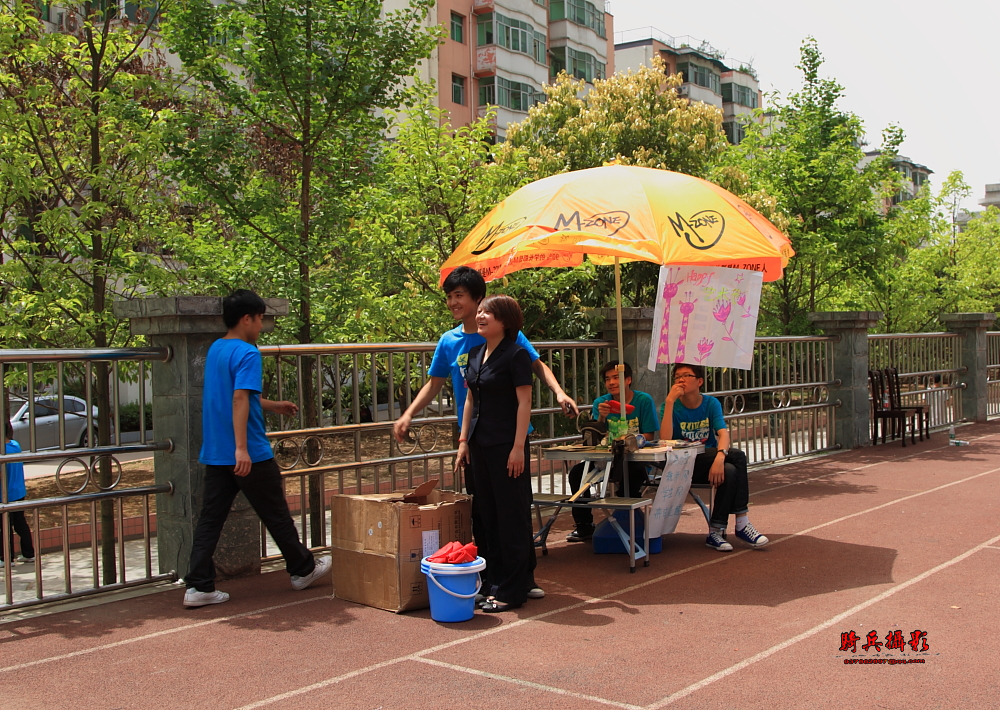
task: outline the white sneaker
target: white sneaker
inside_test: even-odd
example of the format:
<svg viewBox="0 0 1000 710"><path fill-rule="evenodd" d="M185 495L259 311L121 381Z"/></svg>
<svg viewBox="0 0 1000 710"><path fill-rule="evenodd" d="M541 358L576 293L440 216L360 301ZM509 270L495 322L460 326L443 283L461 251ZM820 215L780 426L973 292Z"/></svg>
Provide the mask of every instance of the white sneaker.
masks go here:
<svg viewBox="0 0 1000 710"><path fill-rule="evenodd" d="M27 557L20 555L17 559L17 563L25 563L34 564L36 558L32 557Z"/></svg>
<svg viewBox="0 0 1000 710"><path fill-rule="evenodd" d="M332 565L332 559L330 555L315 559L315 565L314 569L310 574L303 576L291 575L291 585L294 590L302 590L306 588L314 581L322 577L329 572Z"/></svg>
<svg viewBox="0 0 1000 710"><path fill-rule="evenodd" d="M2 569L5 567L5 563L4 560L0 559L0 569Z"/></svg>
<svg viewBox="0 0 1000 710"><path fill-rule="evenodd" d="M201 592L192 587L187 589L184 598L184 605L188 607L198 607L227 602L230 598L229 594L218 590L211 592Z"/></svg>
<svg viewBox="0 0 1000 710"><path fill-rule="evenodd" d="M527 597L530 599L541 599L545 597L545 593L544 590L537 586L530 589L527 593Z"/></svg>

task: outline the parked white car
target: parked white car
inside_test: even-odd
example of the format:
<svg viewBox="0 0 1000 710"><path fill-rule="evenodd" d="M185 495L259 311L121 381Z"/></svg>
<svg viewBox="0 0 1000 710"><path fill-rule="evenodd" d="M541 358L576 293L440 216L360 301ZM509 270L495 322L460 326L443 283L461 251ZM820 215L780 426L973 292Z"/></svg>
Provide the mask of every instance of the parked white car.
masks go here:
<svg viewBox="0 0 1000 710"><path fill-rule="evenodd" d="M59 412L58 397L53 394L35 397L34 411L36 450L59 448ZM82 399L71 396L63 396L65 443L67 447L79 446L87 447L87 429L86 402ZM12 398L10 403L12 412L11 421L15 438L24 452L28 451L30 442L28 402ZM92 410L95 434L96 428L97 407L93 405Z"/></svg>

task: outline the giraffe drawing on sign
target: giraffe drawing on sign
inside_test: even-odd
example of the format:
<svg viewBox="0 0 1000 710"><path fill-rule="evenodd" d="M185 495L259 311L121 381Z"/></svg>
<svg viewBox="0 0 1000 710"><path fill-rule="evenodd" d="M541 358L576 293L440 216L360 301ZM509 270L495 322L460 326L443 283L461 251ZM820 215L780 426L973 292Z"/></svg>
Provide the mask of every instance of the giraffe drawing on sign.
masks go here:
<svg viewBox="0 0 1000 710"><path fill-rule="evenodd" d="M682 319L681 330L676 352L675 362L684 362L684 358L686 350L686 341L690 315L693 311L697 299L692 300L693 293L689 291L684 294L684 299L680 303L680 311L682 315Z"/></svg>
<svg viewBox="0 0 1000 710"><path fill-rule="evenodd" d="M681 278L677 283L673 282L674 274L674 269L668 269L667 282L664 287L662 296L665 302L663 310L663 319L660 332L657 362L669 363L669 316L672 299L677 293L679 285L685 281L681 277L681 269L677 268L677 274L676 278Z"/></svg>

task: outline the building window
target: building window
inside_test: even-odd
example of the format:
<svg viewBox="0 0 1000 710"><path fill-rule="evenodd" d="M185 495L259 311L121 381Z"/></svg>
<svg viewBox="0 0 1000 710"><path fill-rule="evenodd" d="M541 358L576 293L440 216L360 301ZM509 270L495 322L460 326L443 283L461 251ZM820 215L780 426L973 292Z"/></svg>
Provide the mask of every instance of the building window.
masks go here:
<svg viewBox="0 0 1000 710"><path fill-rule="evenodd" d="M721 94L721 76L713 72L708 68L695 64L686 62L677 64L677 71L680 72L685 83L692 83L709 89L717 94Z"/></svg>
<svg viewBox="0 0 1000 710"><path fill-rule="evenodd" d="M546 64L546 35L535 31L533 34L533 57L536 62L540 64Z"/></svg>
<svg viewBox="0 0 1000 710"><path fill-rule="evenodd" d="M540 64L546 64L545 50L546 42L546 34L535 31L529 23L505 16L499 13L486 13L477 17L477 46L483 46L493 44L521 53L531 56Z"/></svg>
<svg viewBox="0 0 1000 710"><path fill-rule="evenodd" d="M527 112L531 106L544 100L544 94L536 89L532 85L508 80L502 77L486 77L478 80L479 98L479 106L496 105L516 111Z"/></svg>
<svg viewBox="0 0 1000 710"><path fill-rule="evenodd" d="M749 87L734 83L724 83L721 85L723 102L731 102L754 109L758 108L758 96L756 91Z"/></svg>
<svg viewBox="0 0 1000 710"><path fill-rule="evenodd" d="M452 40L460 43L464 43L464 17L456 13L451 13L450 30L450 36Z"/></svg>
<svg viewBox="0 0 1000 710"><path fill-rule="evenodd" d="M465 105L465 78L457 75L452 75L452 102L461 105Z"/></svg>
<svg viewBox="0 0 1000 710"><path fill-rule="evenodd" d="M550 70L550 76L555 77L560 71L564 71L572 77L593 83L596 79L605 79L606 65L590 54L580 52L568 47L557 47L551 49L552 59Z"/></svg>
<svg viewBox="0 0 1000 710"><path fill-rule="evenodd" d="M734 145L738 145L745 138L746 134L744 123L738 121L723 122L723 128L729 142Z"/></svg>
<svg viewBox="0 0 1000 710"><path fill-rule="evenodd" d="M602 38L606 38L604 12L585 0L550 0L550 21L566 19L582 26L588 27L593 30Z"/></svg>

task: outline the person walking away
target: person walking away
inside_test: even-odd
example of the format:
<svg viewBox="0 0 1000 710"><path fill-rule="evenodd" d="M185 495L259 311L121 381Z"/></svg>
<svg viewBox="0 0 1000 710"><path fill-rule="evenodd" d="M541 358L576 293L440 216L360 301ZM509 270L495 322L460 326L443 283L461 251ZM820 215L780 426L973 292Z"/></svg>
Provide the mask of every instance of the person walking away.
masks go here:
<svg viewBox="0 0 1000 710"><path fill-rule="evenodd" d="M287 504L278 468L265 432L263 411L292 416L298 412L298 406L288 401L271 401L261 397L263 378L262 357L255 344L262 329L266 304L255 292L240 289L223 299L223 319L228 332L210 346L205 365L203 404L203 442L198 461L205 465L204 501L194 534L184 600L184 606L197 607L229 601L229 594L215 589L216 570L212 558L236 494L242 491L283 554L293 590L302 590L327 573L332 565L330 555L315 559L312 553L300 540Z"/></svg>
<svg viewBox="0 0 1000 710"><path fill-rule="evenodd" d="M23 510L8 513L12 532L17 534L20 544L20 554L17 559L17 563L34 563L35 553L31 530ZM26 499L26 489L23 463L6 463L7 481L7 502L11 503ZM4 450L6 454L16 454L22 451L18 443L14 438L11 422L7 421L4 424ZM5 531L0 526L0 568L5 567L6 561L13 556L6 553L12 552L12 545L9 549L4 538Z"/></svg>

